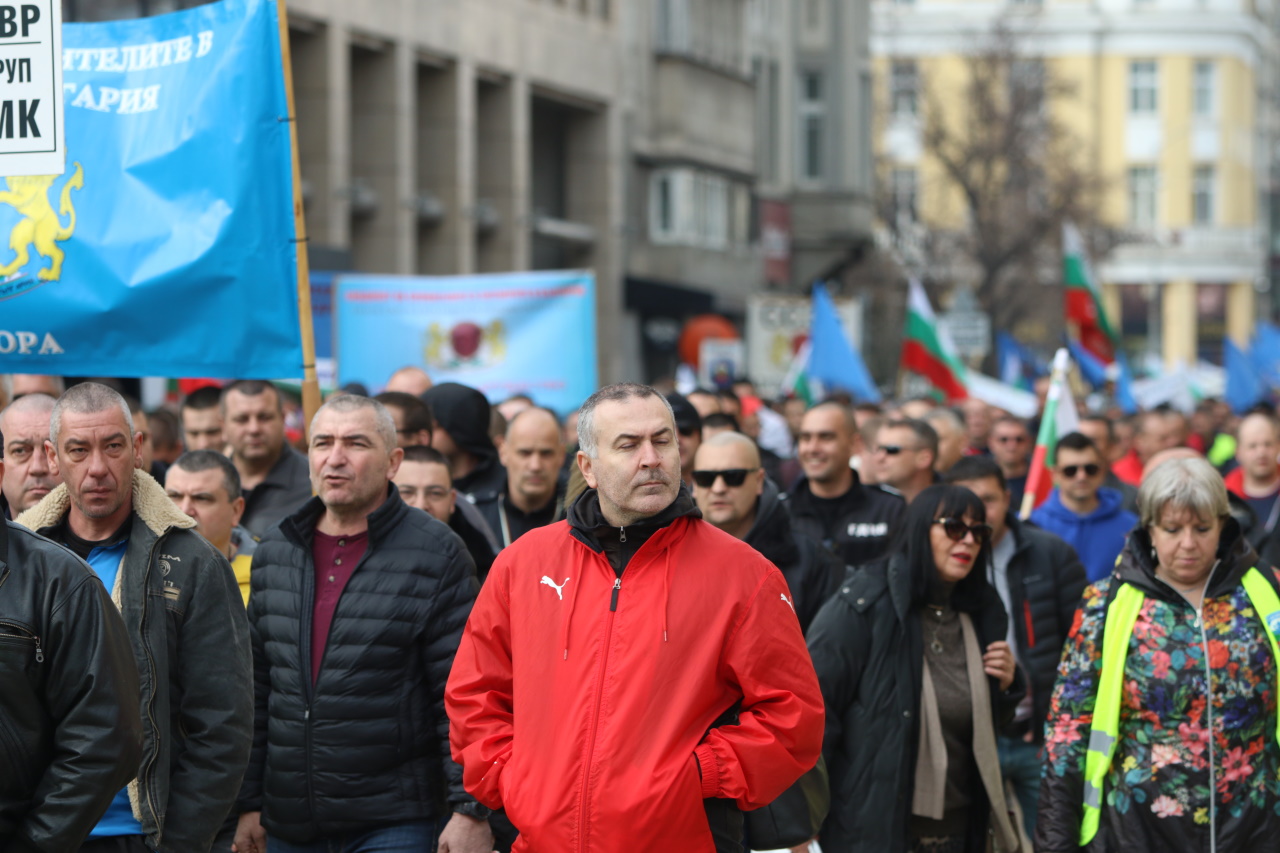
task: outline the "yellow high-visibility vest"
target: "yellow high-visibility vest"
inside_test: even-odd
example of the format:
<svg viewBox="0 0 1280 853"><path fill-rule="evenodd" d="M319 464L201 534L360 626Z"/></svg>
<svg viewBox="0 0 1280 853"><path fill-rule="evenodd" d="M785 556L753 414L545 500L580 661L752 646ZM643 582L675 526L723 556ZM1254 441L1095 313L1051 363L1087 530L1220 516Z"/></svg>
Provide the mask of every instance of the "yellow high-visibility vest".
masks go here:
<svg viewBox="0 0 1280 853"><path fill-rule="evenodd" d="M1095 837L1099 827L1105 777L1112 764L1117 742L1126 659L1133 628L1145 598L1144 593L1126 582L1120 588L1108 608L1105 621L1101 669L1098 676L1098 688L1086 757L1083 800L1084 804L1079 843L1083 847ZM1280 676L1280 643L1276 640L1280 627L1280 597L1256 566L1244 575L1242 582L1251 604L1263 623ZM1278 714L1276 737L1280 742L1280 714Z"/></svg>

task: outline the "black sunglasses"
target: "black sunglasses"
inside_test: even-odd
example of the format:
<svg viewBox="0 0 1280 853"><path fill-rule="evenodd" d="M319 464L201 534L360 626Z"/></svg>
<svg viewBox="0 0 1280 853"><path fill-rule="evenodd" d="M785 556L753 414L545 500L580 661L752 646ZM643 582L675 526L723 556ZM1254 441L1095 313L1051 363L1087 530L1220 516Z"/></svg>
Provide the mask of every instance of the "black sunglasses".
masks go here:
<svg viewBox="0 0 1280 853"><path fill-rule="evenodd" d="M749 474L759 470L758 468L740 469L708 470L696 470L691 473L696 485L702 488L711 488L718 477L723 477L727 487L738 487L742 485Z"/></svg>
<svg viewBox="0 0 1280 853"><path fill-rule="evenodd" d="M988 524L982 523L971 525L966 524L962 519L950 518L942 518L933 520L933 524L941 524L947 537L953 541L958 542L963 541L967 534L972 533L975 541L979 546L985 545L991 538L994 529Z"/></svg>
<svg viewBox="0 0 1280 853"><path fill-rule="evenodd" d="M1079 471L1082 469L1087 477L1093 477L1097 475L1101 469L1099 465L1095 463L1087 463L1083 465L1071 465L1063 466L1061 470L1064 477L1068 479L1074 479Z"/></svg>
<svg viewBox="0 0 1280 853"><path fill-rule="evenodd" d="M891 456L897 455L907 449L899 445L878 445L875 450Z"/></svg>

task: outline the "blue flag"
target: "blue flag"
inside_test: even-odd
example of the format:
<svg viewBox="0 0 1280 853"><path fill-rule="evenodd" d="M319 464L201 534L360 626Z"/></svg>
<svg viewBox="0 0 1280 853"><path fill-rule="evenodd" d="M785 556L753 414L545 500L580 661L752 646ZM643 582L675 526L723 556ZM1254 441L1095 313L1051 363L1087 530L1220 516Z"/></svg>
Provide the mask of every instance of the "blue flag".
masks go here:
<svg viewBox="0 0 1280 853"><path fill-rule="evenodd" d="M276 5L272 0L224 0L177 13L144 19L64 26L63 47L67 172L55 178L8 178L0 197L0 372L133 376L155 375L289 378L303 375L297 300L291 149Z"/></svg>
<svg viewBox="0 0 1280 853"><path fill-rule="evenodd" d="M1258 321L1253 342L1247 354L1257 372L1267 384L1280 387L1280 328L1266 321Z"/></svg>
<svg viewBox="0 0 1280 853"><path fill-rule="evenodd" d="M879 403L882 398L860 355L852 346L844 331L834 305L824 286L818 283L813 287L811 328L810 332L811 350L808 371L809 376L822 382L828 389L839 388L851 392L861 400Z"/></svg>
<svg viewBox="0 0 1280 853"><path fill-rule="evenodd" d="M1225 399L1235 413L1241 414L1264 399L1266 395L1265 384L1250 356L1240 350L1231 339L1227 337L1224 341L1224 365L1226 373L1226 384Z"/></svg>
<svg viewBox="0 0 1280 853"><path fill-rule="evenodd" d="M1006 384L1025 390L1032 390L1033 380L1048 373L1041 361L1028 349L1007 332L999 331L995 337L999 379Z"/></svg>
<svg viewBox="0 0 1280 853"><path fill-rule="evenodd" d="M1094 356L1076 341L1068 339L1067 343L1071 356L1078 366L1084 379L1095 389L1102 388L1109 379L1115 383L1115 401L1126 415L1138 412L1138 405L1132 391L1132 374L1127 357L1123 352L1118 352L1116 362L1111 366L1104 365Z"/></svg>

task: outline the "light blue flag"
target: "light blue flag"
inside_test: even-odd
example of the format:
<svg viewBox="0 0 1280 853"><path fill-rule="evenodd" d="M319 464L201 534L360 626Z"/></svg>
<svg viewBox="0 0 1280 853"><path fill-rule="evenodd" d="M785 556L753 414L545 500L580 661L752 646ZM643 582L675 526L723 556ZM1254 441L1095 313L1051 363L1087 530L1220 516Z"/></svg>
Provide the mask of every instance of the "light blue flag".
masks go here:
<svg viewBox="0 0 1280 853"><path fill-rule="evenodd" d="M9 178L0 196L0 372L133 376L151 375L286 378L303 376L298 314L290 139L276 5L272 0L224 0L177 13L144 19L65 26L63 40L67 173L56 178Z"/></svg>
<svg viewBox="0 0 1280 853"><path fill-rule="evenodd" d="M882 398L860 355L852 346L844 331L833 302L822 284L817 284L813 287L811 328L810 332L811 350L808 371L809 376L822 382L827 389L839 388L849 391L861 400L879 403Z"/></svg>
<svg viewBox="0 0 1280 853"><path fill-rule="evenodd" d="M1263 379L1249 355L1241 351L1231 339L1227 338L1224 342L1224 365L1226 373L1225 399L1235 413L1241 414L1264 399L1266 395L1266 388Z"/></svg>

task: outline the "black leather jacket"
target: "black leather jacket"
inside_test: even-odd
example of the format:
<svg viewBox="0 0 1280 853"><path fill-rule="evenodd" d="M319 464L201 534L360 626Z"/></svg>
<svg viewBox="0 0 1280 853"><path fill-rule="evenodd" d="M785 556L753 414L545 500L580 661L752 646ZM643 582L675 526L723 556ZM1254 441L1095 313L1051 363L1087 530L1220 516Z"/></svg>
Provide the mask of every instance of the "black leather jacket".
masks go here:
<svg viewBox="0 0 1280 853"><path fill-rule="evenodd" d="M115 796L136 773L141 752L138 675L123 621L93 572L70 552L14 523L0 520L0 853L62 853L78 848Z"/></svg>

